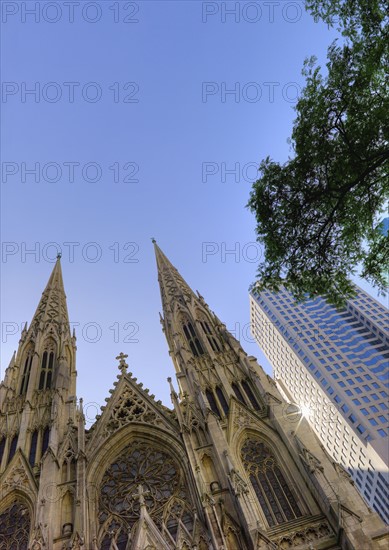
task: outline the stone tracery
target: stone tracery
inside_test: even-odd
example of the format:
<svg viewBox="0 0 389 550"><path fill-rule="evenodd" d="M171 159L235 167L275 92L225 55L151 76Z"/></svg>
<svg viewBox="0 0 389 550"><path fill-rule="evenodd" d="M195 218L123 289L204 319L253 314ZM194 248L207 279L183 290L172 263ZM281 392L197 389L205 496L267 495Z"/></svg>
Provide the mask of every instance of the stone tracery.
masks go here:
<svg viewBox="0 0 389 550"><path fill-rule="evenodd" d="M15 502L12 506L0 514L0 550L27 550L30 527L30 515L28 510L21 502Z"/></svg>
<svg viewBox="0 0 389 550"><path fill-rule="evenodd" d="M302 513L273 453L264 443L255 439L247 438L241 450L241 456L245 469L248 474L259 503L262 509L268 523L271 526L289 521L302 516Z"/></svg>
<svg viewBox="0 0 389 550"><path fill-rule="evenodd" d="M149 446L141 442L130 445L106 471L103 478L100 491L98 520L100 525L100 539L102 543L101 549L110 548L112 538L119 550L125 549L132 529L140 517L140 504L138 496L138 486L142 487L144 500L148 513L162 533L166 535L168 539L175 541L181 530L190 535L193 525L193 514L187 503L190 502L183 473L175 460L162 450Z"/></svg>

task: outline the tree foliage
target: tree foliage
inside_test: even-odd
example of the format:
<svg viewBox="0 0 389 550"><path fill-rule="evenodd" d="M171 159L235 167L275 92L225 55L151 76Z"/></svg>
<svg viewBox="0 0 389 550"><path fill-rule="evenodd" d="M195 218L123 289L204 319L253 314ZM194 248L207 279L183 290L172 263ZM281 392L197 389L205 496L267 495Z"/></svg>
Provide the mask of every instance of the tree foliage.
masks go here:
<svg viewBox="0 0 389 550"><path fill-rule="evenodd" d="M254 184L247 207L256 215L258 241L264 245L264 261L259 264L257 290L266 288L277 291L281 285L286 286L299 299L320 294L336 305L343 305L346 298L353 296L355 292L350 276L362 264L362 275L384 293L386 286L386 271L389 260L389 236L383 235L378 226L384 208L389 198L389 48L388 17L383 0L307 0L307 7L314 16L339 29L344 38L331 44L328 51L327 71L325 75L314 58L306 59L303 71L306 83L296 106L297 117L294 122L291 140L294 155L284 165L267 158L260 163L260 177Z"/></svg>

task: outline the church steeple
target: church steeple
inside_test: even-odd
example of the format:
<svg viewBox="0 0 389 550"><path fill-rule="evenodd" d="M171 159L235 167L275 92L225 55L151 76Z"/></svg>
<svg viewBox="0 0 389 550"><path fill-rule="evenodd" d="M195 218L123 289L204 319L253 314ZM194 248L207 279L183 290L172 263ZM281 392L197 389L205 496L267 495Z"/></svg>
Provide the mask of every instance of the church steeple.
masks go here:
<svg viewBox="0 0 389 550"><path fill-rule="evenodd" d="M159 247L154 238L153 240L158 271L158 278L160 286L161 297L164 310L172 310L176 301L183 303L197 297L192 290L177 270Z"/></svg>
<svg viewBox="0 0 389 550"><path fill-rule="evenodd" d="M254 388L252 368L249 359L237 340L228 332L225 326L209 308L204 299L199 293L196 295L154 241L163 309L161 321L177 373L181 397L187 393L199 403L213 411L220 418L227 416L231 396L258 410L263 407L263 402Z"/></svg>
<svg viewBox="0 0 389 550"><path fill-rule="evenodd" d="M283 533L294 530L296 525L313 525L317 518L323 518L329 507L325 498L315 500L311 491L307 489L296 439L296 434L305 439L304 446L326 463L326 479L318 481L325 486L334 478L332 468L303 419L295 426L291 418L285 414L287 407L274 382L257 363L255 358L248 356L237 341L209 308L200 294L195 294L155 243L156 254L163 309L162 324L176 371L179 390L178 395L170 381L172 400L188 456L207 517L214 547L261 549L284 545ZM357 508L362 502L350 500L346 484L337 494L346 508ZM333 534L327 526L325 535L330 540L322 547L335 548ZM298 548L308 548L309 543L303 536L299 539ZM318 477L325 470L317 469Z"/></svg>
<svg viewBox="0 0 389 550"><path fill-rule="evenodd" d="M40 331L46 330L50 327L59 335L65 331L70 335L69 319L63 280L60 257L62 256L58 255L57 260L41 298L33 318L26 336L35 335Z"/></svg>
<svg viewBox="0 0 389 550"><path fill-rule="evenodd" d="M0 420L0 432L9 433L9 437L17 438L17 446L27 457L29 453L31 467L38 463L48 447L55 451L64 433L68 419L75 416L76 377L75 362L76 349L75 338L71 334L60 260L59 255L29 327L25 326L22 332L17 352L8 368L4 382L0 385L1 413L6 413L13 420L12 429L9 431L10 422L3 425ZM16 415L12 415L10 411L22 411ZM32 444L38 450L30 451ZM30 434L36 434L31 440Z"/></svg>

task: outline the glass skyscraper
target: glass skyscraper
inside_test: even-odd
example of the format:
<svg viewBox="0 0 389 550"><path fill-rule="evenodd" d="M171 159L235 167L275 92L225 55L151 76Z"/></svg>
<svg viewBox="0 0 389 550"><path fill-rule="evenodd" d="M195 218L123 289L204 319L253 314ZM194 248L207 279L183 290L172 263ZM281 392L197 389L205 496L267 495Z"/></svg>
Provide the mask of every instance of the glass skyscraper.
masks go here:
<svg viewBox="0 0 389 550"><path fill-rule="evenodd" d="M357 287L357 296L347 302L346 307L340 311L320 297L297 304L289 291L252 293L250 297L251 323L253 335L273 366L275 379L280 389L289 401L297 404L307 417L323 445L335 461L347 469L365 500L389 524L389 483L388 466L389 444L388 406L389 384L389 347L388 310L363 290Z"/></svg>

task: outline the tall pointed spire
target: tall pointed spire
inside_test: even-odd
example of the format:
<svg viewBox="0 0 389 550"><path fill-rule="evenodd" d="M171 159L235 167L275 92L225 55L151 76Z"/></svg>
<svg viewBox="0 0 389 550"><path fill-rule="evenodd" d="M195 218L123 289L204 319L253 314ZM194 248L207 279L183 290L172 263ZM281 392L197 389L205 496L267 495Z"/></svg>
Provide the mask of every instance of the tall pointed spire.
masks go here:
<svg viewBox="0 0 389 550"><path fill-rule="evenodd" d="M59 334L64 330L70 331L69 320L60 259L61 255L57 255L57 260L41 298L31 323L29 330L36 334L40 330L44 330L51 324Z"/></svg>
<svg viewBox="0 0 389 550"><path fill-rule="evenodd" d="M151 239L154 245L158 271L158 278L160 286L161 295L164 311L171 308L176 300L190 301L194 298L197 299L197 297L178 271L172 264L159 247L154 239Z"/></svg>

